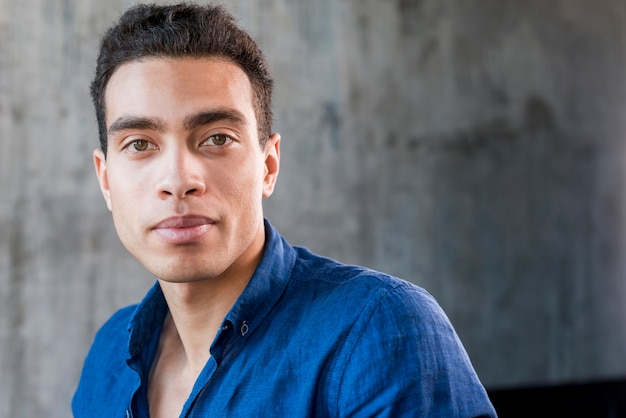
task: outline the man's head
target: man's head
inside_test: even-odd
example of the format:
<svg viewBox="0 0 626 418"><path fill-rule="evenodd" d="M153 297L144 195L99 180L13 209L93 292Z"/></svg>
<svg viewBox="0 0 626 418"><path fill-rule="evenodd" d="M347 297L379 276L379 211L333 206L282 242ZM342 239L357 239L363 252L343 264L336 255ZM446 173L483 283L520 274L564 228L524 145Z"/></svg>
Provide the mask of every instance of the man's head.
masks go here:
<svg viewBox="0 0 626 418"><path fill-rule="evenodd" d="M247 34L234 25L232 17L220 8L179 5L162 7L138 6L131 8L104 37L92 91L98 114L102 149L96 149L93 154L96 172L104 199L112 213L115 226L122 243L147 269L164 283L217 282L244 282L251 276L261 255L265 239L262 200L272 195L279 170L280 152L280 134L270 134L271 125L270 99L272 82L260 50Z"/></svg>
<svg viewBox="0 0 626 418"><path fill-rule="evenodd" d="M272 124L271 101L273 82L268 65L262 52L253 39L244 31L236 25L232 16L219 6L202 6L183 3L176 5L165 6L149 5L136 5L125 12L116 24L107 31L102 40L94 79L91 86L91 94L96 110L99 130L100 146L105 155L107 151L107 137L105 91L111 77L116 70L125 63L152 58L217 57L231 61L242 69L250 80L253 92L253 104L257 121L259 141L262 148L271 134Z"/></svg>

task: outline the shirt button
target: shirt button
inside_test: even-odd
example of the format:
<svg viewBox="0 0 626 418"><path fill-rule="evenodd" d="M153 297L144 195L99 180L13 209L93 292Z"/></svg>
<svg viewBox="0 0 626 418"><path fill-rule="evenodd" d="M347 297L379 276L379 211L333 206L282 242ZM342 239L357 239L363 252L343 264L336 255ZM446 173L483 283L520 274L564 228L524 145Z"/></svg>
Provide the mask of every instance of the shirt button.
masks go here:
<svg viewBox="0 0 626 418"><path fill-rule="evenodd" d="M245 336L249 330L249 328L245 321L243 321L242 326L241 324L240 331L242 336Z"/></svg>

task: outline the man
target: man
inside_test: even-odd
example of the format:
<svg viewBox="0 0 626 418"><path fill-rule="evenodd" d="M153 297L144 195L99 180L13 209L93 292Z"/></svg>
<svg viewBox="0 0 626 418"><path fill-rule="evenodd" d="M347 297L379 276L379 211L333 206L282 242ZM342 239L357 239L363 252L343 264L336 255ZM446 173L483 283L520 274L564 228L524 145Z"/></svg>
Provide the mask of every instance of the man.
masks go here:
<svg viewBox="0 0 626 418"><path fill-rule="evenodd" d="M85 364L72 405L75 417L198 417L231 416L312 417L495 416L494 410L453 327L434 299L424 290L408 282L360 267L344 265L289 245L263 216L262 199L271 196L279 171L281 137L271 131L271 105L272 79L261 50L223 8L180 4L172 6L138 5L129 9L104 36L91 91L98 118L101 148L93 152L95 168L103 195L122 243L158 280L140 304L119 310L98 332Z"/></svg>

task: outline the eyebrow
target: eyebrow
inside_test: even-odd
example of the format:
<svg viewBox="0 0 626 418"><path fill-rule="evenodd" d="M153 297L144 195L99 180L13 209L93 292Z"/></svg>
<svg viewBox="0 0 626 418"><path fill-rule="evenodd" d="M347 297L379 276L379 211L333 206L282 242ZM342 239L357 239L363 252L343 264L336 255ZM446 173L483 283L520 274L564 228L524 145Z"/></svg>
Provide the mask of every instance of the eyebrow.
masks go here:
<svg viewBox="0 0 626 418"><path fill-rule="evenodd" d="M210 124L219 121L228 121L237 125L246 125L247 120L244 114L237 110L229 108L220 108L209 111L196 113L185 118L184 126L187 130L191 130L199 126Z"/></svg>
<svg viewBox="0 0 626 418"><path fill-rule="evenodd" d="M193 114L185 118L183 125L187 130L191 130L203 125L210 124L219 121L228 121L237 125L245 125L247 120L244 114L237 110L228 108L220 108L212 110ZM115 120L107 130L107 134L111 135L121 131L137 129L142 130L152 130L161 132L165 131L166 123L160 118L143 117L124 115Z"/></svg>
<svg viewBox="0 0 626 418"><path fill-rule="evenodd" d="M121 116L111 124L107 131L107 135L111 135L121 131L129 130L133 129L150 130L163 131L165 126L164 121L158 118L141 117L131 116Z"/></svg>

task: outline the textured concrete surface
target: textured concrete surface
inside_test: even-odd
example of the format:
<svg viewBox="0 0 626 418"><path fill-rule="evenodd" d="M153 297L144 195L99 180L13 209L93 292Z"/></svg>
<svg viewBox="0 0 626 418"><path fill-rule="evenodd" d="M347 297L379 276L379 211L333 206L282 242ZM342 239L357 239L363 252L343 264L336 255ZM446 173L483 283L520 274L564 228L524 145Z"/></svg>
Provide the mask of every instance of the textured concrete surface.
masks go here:
<svg viewBox="0 0 626 418"><path fill-rule="evenodd" d="M624 144L626 100L626 8L620 0L569 1L459 0L268 0L261 2L235 0L225 3L260 42L268 55L276 80L276 129L283 135L282 164L277 193L265 203L267 216L292 242L340 260L384 270L423 286L436 296L456 326L484 383L490 388L626 377L626 210ZM61 0L0 0L0 389L0 417L66 417L84 356L96 329L118 307L137 301L153 281L119 244L97 186L90 155L97 142L96 127L88 92L99 35L131 1Z"/></svg>

